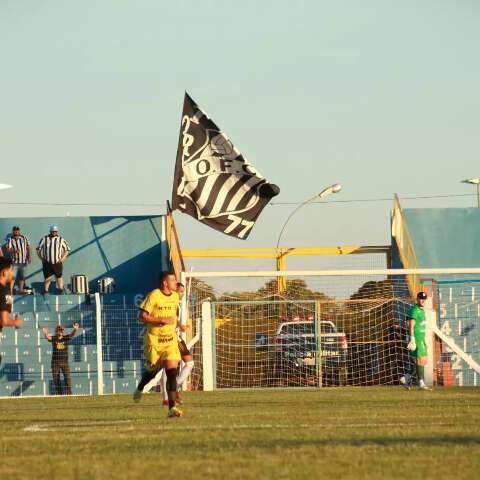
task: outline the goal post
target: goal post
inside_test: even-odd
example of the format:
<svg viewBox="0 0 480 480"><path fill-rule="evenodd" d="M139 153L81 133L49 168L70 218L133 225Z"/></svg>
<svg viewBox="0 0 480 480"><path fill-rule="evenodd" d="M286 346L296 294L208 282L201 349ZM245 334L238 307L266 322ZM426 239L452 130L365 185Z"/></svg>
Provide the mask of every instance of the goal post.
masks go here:
<svg viewBox="0 0 480 480"><path fill-rule="evenodd" d="M185 303L190 316L195 309L201 324L201 338L195 351L197 372L192 380L192 387L207 390L226 388L320 387L352 385L395 385L411 365L412 359L406 348L408 331L406 319L414 300L409 288L409 275L414 275L422 289L427 290L432 300L427 307L427 340L429 356L425 379L430 384L443 383L445 371L451 368L462 381L456 384L476 384L480 378L475 366L480 362L475 346L480 342L480 268L420 269L288 271L184 272L182 277L190 286ZM463 297L442 297L439 301L435 277L447 281L462 281L470 288L478 288L478 294L468 307ZM461 341L445 333L439 335L446 320L442 312L452 308L468 310L468 328L460 331ZM279 293L277 279L280 275L286 278L285 288ZM452 354L436 354L435 342L441 342L445 351ZM192 297L196 302L192 309Z"/></svg>
<svg viewBox="0 0 480 480"><path fill-rule="evenodd" d="M202 348L203 366L202 364L203 378L203 391L210 391L214 390L215 382L215 376L214 367L215 363L214 342L212 316L212 309L211 302L207 300L202 303Z"/></svg>

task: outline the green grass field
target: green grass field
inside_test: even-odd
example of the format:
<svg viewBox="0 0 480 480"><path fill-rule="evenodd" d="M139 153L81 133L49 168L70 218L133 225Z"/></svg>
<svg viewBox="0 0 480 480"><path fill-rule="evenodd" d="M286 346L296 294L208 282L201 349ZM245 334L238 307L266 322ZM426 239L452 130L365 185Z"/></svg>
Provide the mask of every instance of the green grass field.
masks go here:
<svg viewBox="0 0 480 480"><path fill-rule="evenodd" d="M0 400L0 479L9 479L176 479L215 479L366 478L432 478L478 479L480 468L480 389L438 389L432 392L408 391L392 387L379 388L350 388L313 390L191 392L185 395L184 418L167 420L165 409L159 406L159 395L147 394L139 405L133 404L129 396L86 397Z"/></svg>

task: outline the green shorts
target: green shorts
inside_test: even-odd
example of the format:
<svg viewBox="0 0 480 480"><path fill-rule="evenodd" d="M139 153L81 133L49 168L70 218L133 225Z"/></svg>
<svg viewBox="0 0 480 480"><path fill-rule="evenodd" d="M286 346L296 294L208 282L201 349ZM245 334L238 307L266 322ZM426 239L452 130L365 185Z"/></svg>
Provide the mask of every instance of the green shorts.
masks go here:
<svg viewBox="0 0 480 480"><path fill-rule="evenodd" d="M413 352L416 357L427 357L428 353L427 352L427 347L426 342L424 337L420 338L415 338L416 345L416 349L415 352Z"/></svg>

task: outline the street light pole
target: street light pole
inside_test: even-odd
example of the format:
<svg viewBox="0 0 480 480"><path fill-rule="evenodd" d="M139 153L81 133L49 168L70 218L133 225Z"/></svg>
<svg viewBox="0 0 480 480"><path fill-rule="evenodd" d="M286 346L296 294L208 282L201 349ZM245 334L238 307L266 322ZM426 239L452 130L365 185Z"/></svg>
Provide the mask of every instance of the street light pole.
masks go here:
<svg viewBox="0 0 480 480"><path fill-rule="evenodd" d="M0 190L4 190L8 189L13 188L12 186L8 184L4 184L0 183Z"/></svg>
<svg viewBox="0 0 480 480"><path fill-rule="evenodd" d="M473 178L465 180L464 180L460 183L465 183L473 185L476 185L477 199L477 208L480 208L480 177L475 177Z"/></svg>
<svg viewBox="0 0 480 480"><path fill-rule="evenodd" d="M285 262L285 256L283 253L279 253L279 248L281 239L287 225L292 217L304 206L313 202L318 198L323 198L333 193L338 193L343 187L339 184L334 184L324 189L318 194L306 200L296 207L290 214L283 225L278 238L276 247L277 263L277 271L284 271L286 267ZM286 277L282 277L278 276L277 279L278 294L283 294L287 287Z"/></svg>
<svg viewBox="0 0 480 480"><path fill-rule="evenodd" d="M318 194L306 200L296 207L290 214L283 225L278 238L276 247L277 253L279 248L280 242L284 231L291 218L303 207L308 204L311 203L318 198L323 198L333 193L338 193L343 187L339 184L333 184L323 190Z"/></svg>

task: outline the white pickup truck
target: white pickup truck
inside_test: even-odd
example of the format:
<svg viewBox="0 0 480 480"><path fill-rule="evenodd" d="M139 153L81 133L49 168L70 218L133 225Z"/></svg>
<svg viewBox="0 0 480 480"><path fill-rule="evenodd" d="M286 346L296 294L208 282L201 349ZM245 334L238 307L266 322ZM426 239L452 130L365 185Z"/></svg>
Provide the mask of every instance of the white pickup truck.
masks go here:
<svg viewBox="0 0 480 480"><path fill-rule="evenodd" d="M323 320L319 322L320 332L315 332L315 324L314 319L286 321L280 324L277 330L275 342L276 369L286 375L297 375L302 371L305 375L314 374L317 364L318 347L320 347L321 355L319 364L327 383L345 383L339 378L345 378L346 374L348 358L348 343L345 333L337 331L335 324L331 321Z"/></svg>

